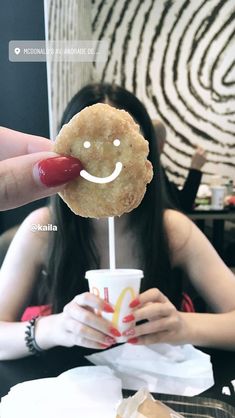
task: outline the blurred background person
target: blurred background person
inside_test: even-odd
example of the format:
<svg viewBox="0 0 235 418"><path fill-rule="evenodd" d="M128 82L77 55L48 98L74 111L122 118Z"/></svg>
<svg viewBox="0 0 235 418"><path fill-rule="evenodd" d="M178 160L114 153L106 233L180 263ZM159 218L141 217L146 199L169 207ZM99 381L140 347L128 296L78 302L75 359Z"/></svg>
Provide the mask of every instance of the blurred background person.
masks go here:
<svg viewBox="0 0 235 418"><path fill-rule="evenodd" d="M206 151L202 147L198 147L192 157L191 164L184 184L181 190L174 182L170 181L163 167L163 175L165 179L165 184L168 195L171 201L175 207L185 212L190 212L193 208L198 189L201 183L202 173L201 169L207 160L206 157ZM158 144L160 154L162 154L166 140L167 134L166 129L162 121L156 119L152 121L153 123L155 133Z"/></svg>

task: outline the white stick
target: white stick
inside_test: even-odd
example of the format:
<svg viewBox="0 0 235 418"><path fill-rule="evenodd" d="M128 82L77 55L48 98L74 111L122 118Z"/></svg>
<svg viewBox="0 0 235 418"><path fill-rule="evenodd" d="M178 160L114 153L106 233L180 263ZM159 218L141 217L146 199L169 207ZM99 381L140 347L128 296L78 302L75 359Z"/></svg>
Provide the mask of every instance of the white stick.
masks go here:
<svg viewBox="0 0 235 418"><path fill-rule="evenodd" d="M115 251L115 228L114 217L110 217L108 218L109 234L109 259L110 269L113 270L116 268Z"/></svg>

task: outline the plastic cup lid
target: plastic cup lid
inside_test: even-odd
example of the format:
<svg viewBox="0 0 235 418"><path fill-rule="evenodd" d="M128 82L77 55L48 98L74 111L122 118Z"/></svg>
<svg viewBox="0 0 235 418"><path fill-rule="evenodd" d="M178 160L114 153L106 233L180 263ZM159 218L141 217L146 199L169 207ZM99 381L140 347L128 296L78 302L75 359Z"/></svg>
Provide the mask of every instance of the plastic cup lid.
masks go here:
<svg viewBox="0 0 235 418"><path fill-rule="evenodd" d="M142 270L134 269L101 269L97 270L90 270L86 272L85 277L86 279L90 279L96 277L97 279L101 278L110 277L125 277L129 279L143 278L143 272Z"/></svg>

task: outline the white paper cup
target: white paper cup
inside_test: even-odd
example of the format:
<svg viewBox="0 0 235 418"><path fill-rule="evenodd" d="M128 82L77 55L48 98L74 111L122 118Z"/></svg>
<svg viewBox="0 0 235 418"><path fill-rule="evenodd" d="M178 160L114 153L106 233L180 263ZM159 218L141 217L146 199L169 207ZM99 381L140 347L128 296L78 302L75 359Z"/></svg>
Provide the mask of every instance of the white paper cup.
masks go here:
<svg viewBox="0 0 235 418"><path fill-rule="evenodd" d="M135 269L117 269L113 270L107 269L101 269L99 270L91 270L86 272L85 277L88 280L90 292L98 296L103 299L114 307L115 311L114 313L107 313L103 311L99 313L105 318L112 322L113 326L118 329L120 334L130 328L131 323L123 323L122 321L124 317L132 312L132 310L129 306L129 303L135 298L136 298L140 291L140 283L143 276L143 271ZM129 337L123 337L125 336L116 338L117 342L125 342Z"/></svg>
<svg viewBox="0 0 235 418"><path fill-rule="evenodd" d="M211 196L211 209L218 210L222 210L224 207L224 203L225 193L226 187L224 186L213 186L215 187L211 187L211 191L212 195Z"/></svg>

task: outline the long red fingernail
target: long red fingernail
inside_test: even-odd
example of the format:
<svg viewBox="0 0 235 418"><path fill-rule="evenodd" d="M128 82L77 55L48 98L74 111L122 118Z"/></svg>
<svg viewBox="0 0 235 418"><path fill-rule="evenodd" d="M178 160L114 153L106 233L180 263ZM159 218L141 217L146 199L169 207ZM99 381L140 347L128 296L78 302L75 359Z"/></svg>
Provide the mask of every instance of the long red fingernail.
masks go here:
<svg viewBox="0 0 235 418"><path fill-rule="evenodd" d="M103 311L104 311L108 313L114 313L114 310L112 306L110 305L105 301L104 300L103 307Z"/></svg>
<svg viewBox="0 0 235 418"><path fill-rule="evenodd" d="M116 344L116 340L114 338L107 336L106 335L105 339L107 343L107 344L111 345Z"/></svg>
<svg viewBox="0 0 235 418"><path fill-rule="evenodd" d="M140 301L139 298L136 298L133 300L132 301L129 305L130 308L134 308L139 305L140 305Z"/></svg>
<svg viewBox="0 0 235 418"><path fill-rule="evenodd" d="M132 328L128 330L127 330L122 333L123 336L133 336L135 334L135 330Z"/></svg>
<svg viewBox="0 0 235 418"><path fill-rule="evenodd" d="M112 327L110 327L109 331L112 335L116 337L120 337L121 335L121 334L116 328Z"/></svg>
<svg viewBox="0 0 235 418"><path fill-rule="evenodd" d="M38 175L40 180L45 186L50 187L55 187L61 185L70 181L74 179L79 176L80 172L83 168L82 164L79 159L69 156L57 156L59 157L54 157L43 160L38 162L34 168L35 172L38 171Z"/></svg>
<svg viewBox="0 0 235 418"><path fill-rule="evenodd" d="M127 342L131 344L136 344L138 342L138 338L135 337L135 338L128 339Z"/></svg>
<svg viewBox="0 0 235 418"><path fill-rule="evenodd" d="M130 315L125 316L122 320L123 323L127 323L135 320L135 318L133 314L128 314Z"/></svg>

